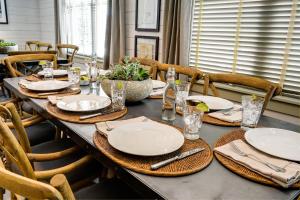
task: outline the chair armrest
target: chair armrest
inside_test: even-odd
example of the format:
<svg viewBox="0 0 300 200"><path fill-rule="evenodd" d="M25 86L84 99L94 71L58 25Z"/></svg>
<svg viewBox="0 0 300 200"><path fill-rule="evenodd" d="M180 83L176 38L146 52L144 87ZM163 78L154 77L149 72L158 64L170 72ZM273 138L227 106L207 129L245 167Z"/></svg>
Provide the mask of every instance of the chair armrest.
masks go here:
<svg viewBox="0 0 300 200"><path fill-rule="evenodd" d="M38 115L34 115L28 118L23 119L22 122L22 123L25 128L33 125L45 120L44 118ZM6 124L7 124L9 128L14 128L14 126L12 122L6 122Z"/></svg>
<svg viewBox="0 0 300 200"><path fill-rule="evenodd" d="M75 198L70 186L66 178L63 174L58 174L51 178L50 183L50 184L58 190L62 195L64 199L73 200L75 200Z"/></svg>
<svg viewBox="0 0 300 200"><path fill-rule="evenodd" d="M76 161L65 166L54 169L41 171L35 171L34 173L38 180L39 179L49 179L55 175L60 174L65 174L70 172L76 169L77 168L82 167L86 165L93 160L92 156L91 155L87 155Z"/></svg>
<svg viewBox="0 0 300 200"><path fill-rule="evenodd" d="M75 146L70 148L69 148L65 150L51 153L38 154L34 153L27 153L27 156L30 161L38 161L36 162L47 161L54 160L62 158L71 154L74 153L78 152L80 149L79 147Z"/></svg>
<svg viewBox="0 0 300 200"><path fill-rule="evenodd" d="M9 103L17 103L19 101L18 98L11 98L11 99L3 101L0 102L0 105L3 105L4 106Z"/></svg>

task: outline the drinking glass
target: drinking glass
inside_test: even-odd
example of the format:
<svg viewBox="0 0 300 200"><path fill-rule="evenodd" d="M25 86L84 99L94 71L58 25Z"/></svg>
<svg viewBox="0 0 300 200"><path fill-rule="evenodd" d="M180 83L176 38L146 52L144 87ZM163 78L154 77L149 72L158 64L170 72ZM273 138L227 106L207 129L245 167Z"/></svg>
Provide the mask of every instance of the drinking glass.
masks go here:
<svg viewBox="0 0 300 200"><path fill-rule="evenodd" d="M68 80L71 84L71 89L75 90L80 89L80 67L72 67L68 69Z"/></svg>
<svg viewBox="0 0 300 200"><path fill-rule="evenodd" d="M183 83L177 84L176 87L176 109L181 112L182 112L184 107L185 107L186 103L186 99L188 96L190 87L190 83L185 82Z"/></svg>
<svg viewBox="0 0 300 200"><path fill-rule="evenodd" d="M112 106L114 110L120 110L125 108L126 90L126 82L118 80L112 80L111 83L111 92Z"/></svg>
<svg viewBox="0 0 300 200"><path fill-rule="evenodd" d="M44 74L44 80L52 80L53 78L53 66L52 62L48 62L50 61L46 62L46 63L42 65L42 67Z"/></svg>
<svg viewBox="0 0 300 200"><path fill-rule="evenodd" d="M255 128L256 127L260 117L263 105L264 102L262 98L255 98L254 100L253 96L247 95L246 96L242 96L242 104L243 110L241 126L242 129L247 130L251 128Z"/></svg>
<svg viewBox="0 0 300 200"><path fill-rule="evenodd" d="M191 140L195 140L200 138L200 129L202 125L203 112L197 109L193 106L187 105L184 108L183 112L184 130L184 137L187 139Z"/></svg>

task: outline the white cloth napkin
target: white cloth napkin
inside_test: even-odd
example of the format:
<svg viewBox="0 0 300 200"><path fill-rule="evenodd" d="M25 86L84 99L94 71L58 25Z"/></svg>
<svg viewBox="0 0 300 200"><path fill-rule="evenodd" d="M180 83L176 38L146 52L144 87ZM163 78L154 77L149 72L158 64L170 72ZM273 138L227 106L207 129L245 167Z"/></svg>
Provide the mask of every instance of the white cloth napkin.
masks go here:
<svg viewBox="0 0 300 200"><path fill-rule="evenodd" d="M233 108L229 111L224 113L224 111L220 111L209 113L208 115L214 118L219 119L223 121L234 123L232 122L241 122L242 120L242 109L241 111L242 106L241 105L237 105L235 104Z"/></svg>
<svg viewBox="0 0 300 200"><path fill-rule="evenodd" d="M142 117L138 117L125 120L120 120L112 121L100 122L95 124L96 128L99 133L105 135L103 136L107 136L110 133L107 130L108 127L113 129L122 125L133 123L146 121L150 120L149 121L151 120L147 118L144 116L140 116Z"/></svg>
<svg viewBox="0 0 300 200"><path fill-rule="evenodd" d="M220 147L215 148L214 150L232 160L244 166L249 169L258 173L267 178L272 180L282 186L286 188L292 185L300 180L300 164L277 158L268 155L258 151L252 147L241 140L232 141L242 152L253 155L251 157L242 156L235 152L232 147L229 143ZM276 166L285 168L287 170L284 172L277 172L274 170L259 162L252 158L254 156L261 160L276 165Z"/></svg>
<svg viewBox="0 0 300 200"><path fill-rule="evenodd" d="M150 96L156 96L163 95L165 88L161 88L159 89L154 89L150 94Z"/></svg>
<svg viewBox="0 0 300 200"><path fill-rule="evenodd" d="M24 79L22 79L19 81L19 85L23 87L28 88L28 85L32 84L31 83L31 82Z"/></svg>
<svg viewBox="0 0 300 200"><path fill-rule="evenodd" d="M48 96L47 98L52 105L56 105L58 101L62 99L64 97L52 96Z"/></svg>

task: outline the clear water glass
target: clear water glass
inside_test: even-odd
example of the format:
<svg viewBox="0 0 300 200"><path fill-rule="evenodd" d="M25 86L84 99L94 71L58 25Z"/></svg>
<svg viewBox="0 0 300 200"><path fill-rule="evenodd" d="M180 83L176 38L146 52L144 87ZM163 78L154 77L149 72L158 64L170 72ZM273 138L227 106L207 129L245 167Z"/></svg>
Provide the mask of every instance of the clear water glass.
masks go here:
<svg viewBox="0 0 300 200"><path fill-rule="evenodd" d="M80 67L72 67L68 69L68 80L71 84L71 87L70 88L74 90L80 89Z"/></svg>
<svg viewBox="0 0 300 200"><path fill-rule="evenodd" d="M42 65L42 67L44 74L44 80L52 80L53 78L53 63L48 61L46 64Z"/></svg>
<svg viewBox="0 0 300 200"><path fill-rule="evenodd" d="M260 118L263 105L264 102L262 98L259 98L253 99L253 97L249 95L245 95L247 96L242 96L242 104L243 110L241 126L242 129L247 130L251 129L256 127L258 122Z"/></svg>
<svg viewBox="0 0 300 200"><path fill-rule="evenodd" d="M181 112L182 112L184 107L185 107L186 103L186 99L188 96L190 88L190 83L185 82L183 83L177 84L176 87L176 109Z"/></svg>
<svg viewBox="0 0 300 200"><path fill-rule="evenodd" d="M200 129L202 125L203 113L203 112L195 108L194 106L186 105L184 108L183 112L184 130L184 137L187 139L191 140L195 140L200 138Z"/></svg>
<svg viewBox="0 0 300 200"><path fill-rule="evenodd" d="M111 92L112 106L114 110L120 110L125 108L126 92L126 82L118 80L112 80L111 83Z"/></svg>

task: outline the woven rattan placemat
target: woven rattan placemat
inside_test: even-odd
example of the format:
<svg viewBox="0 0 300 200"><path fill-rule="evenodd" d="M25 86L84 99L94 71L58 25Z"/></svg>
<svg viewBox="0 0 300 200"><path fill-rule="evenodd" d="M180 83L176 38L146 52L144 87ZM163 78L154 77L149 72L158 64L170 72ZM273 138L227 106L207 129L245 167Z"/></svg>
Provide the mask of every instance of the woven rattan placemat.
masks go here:
<svg viewBox="0 0 300 200"><path fill-rule="evenodd" d="M193 141L185 140L184 144L180 149L173 153L161 156L147 157L137 156L124 153L115 149L108 143L107 138L96 132L94 135L94 143L99 150L105 155L118 164L124 167L137 172L150 175L157 176L181 176L191 174L199 171L203 169L208 166L211 162L213 158L213 154L211 149L207 143L201 139L198 139ZM153 164L172 157L178 154L192 149L198 147L204 147L205 150L199 153L190 156L178 161L176 161L158 169L159 170L151 170L150 167Z"/></svg>
<svg viewBox="0 0 300 200"><path fill-rule="evenodd" d="M66 96L78 94L82 91L79 89L75 90L71 89L70 88L66 89L60 91L54 92L53 93L48 95L44 95L40 96L38 92L31 91L25 88L21 87L20 86L19 91L20 93L28 97L40 99L47 99L47 97L52 95L57 96Z"/></svg>
<svg viewBox="0 0 300 200"><path fill-rule="evenodd" d="M232 171L237 174L241 176L256 182L260 183L277 187L281 187L276 183L272 181L241 165L218 153L214 151L215 156L219 162ZM241 129L236 129L219 138L215 144L215 148L216 147L222 146L232 141L239 139L245 140L244 136L245 132ZM300 182L297 183L290 187L293 188L298 188L298 190L300 186Z"/></svg>
<svg viewBox="0 0 300 200"><path fill-rule="evenodd" d="M82 113L70 112L63 111L58 108L54 105L48 102L46 106L46 109L49 114L58 119L70 122L86 124L92 124L94 123L106 121L118 119L118 118L122 117L127 114L128 111L127 108L123 109L123 110L111 113L98 116L82 120L80 120L80 116L83 115Z"/></svg>
<svg viewBox="0 0 300 200"><path fill-rule="evenodd" d="M39 81L43 80L43 78L39 76L35 75L37 76L31 75L27 76L24 78L28 81ZM68 77L66 76L62 76L60 77L54 77L55 80L67 81L68 79Z"/></svg>

